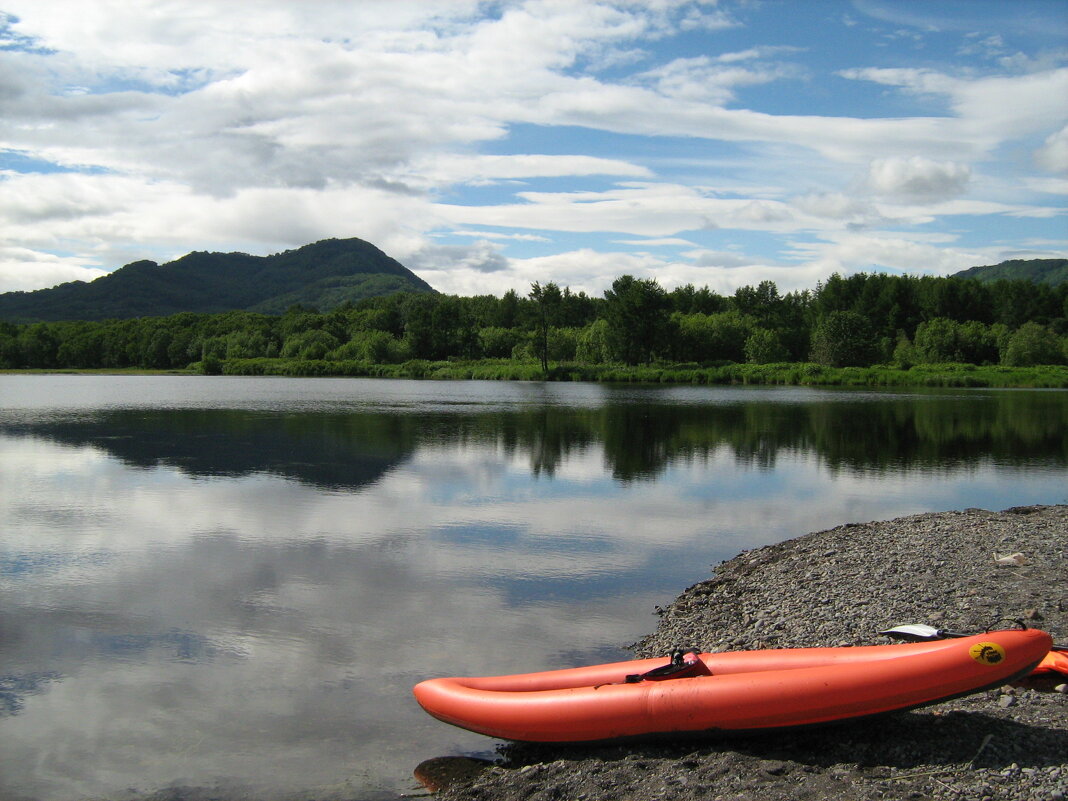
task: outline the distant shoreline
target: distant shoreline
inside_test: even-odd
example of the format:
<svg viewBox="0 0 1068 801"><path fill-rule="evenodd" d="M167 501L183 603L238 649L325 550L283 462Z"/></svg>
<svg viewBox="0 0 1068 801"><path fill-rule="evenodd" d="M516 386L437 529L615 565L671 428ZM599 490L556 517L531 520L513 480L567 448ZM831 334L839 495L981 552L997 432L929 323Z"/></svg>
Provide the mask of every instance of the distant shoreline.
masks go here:
<svg viewBox="0 0 1068 801"><path fill-rule="evenodd" d="M639 367L574 364L554 365L544 372L538 364L509 360L445 361L436 362L417 360L396 364L379 364L351 361L264 359L224 360L214 374L233 376L320 377L357 377L434 380L574 381L579 382L678 385L770 385L875 388L1025 388L1068 389L1068 366L1011 367L963 364L923 365L905 369L886 366L833 368L810 363L700 365L668 364ZM0 370L0 375L206 375L202 363L195 363L186 369L98 368L29 368Z"/></svg>
<svg viewBox="0 0 1068 801"><path fill-rule="evenodd" d="M176 369L160 370L137 368L24 368L12 369L0 369L0 375L105 375L121 376L134 375L157 376L190 376L203 375L199 371L191 369Z"/></svg>

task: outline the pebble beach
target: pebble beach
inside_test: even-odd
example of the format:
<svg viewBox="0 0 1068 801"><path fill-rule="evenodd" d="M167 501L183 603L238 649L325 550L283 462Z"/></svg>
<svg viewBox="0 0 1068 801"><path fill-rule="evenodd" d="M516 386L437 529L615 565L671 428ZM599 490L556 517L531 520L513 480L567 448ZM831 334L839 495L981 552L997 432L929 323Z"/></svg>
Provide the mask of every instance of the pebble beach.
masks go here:
<svg viewBox="0 0 1068 801"><path fill-rule="evenodd" d="M739 738L714 737L592 746L506 745L493 766L459 762L461 778L440 777L439 799L453 801L649 801L653 799L786 801L790 799L974 799L978 801L1061 801L1068 798L1068 694L1004 686L920 709L847 724ZM746 552L712 568L711 577L687 589L668 607L655 610L660 620L653 633L631 646L636 657L660 657L679 647L696 647L703 651L889 643L877 632L902 623L923 623L968 633L1009 626L1014 619L1049 632L1057 643L1068 642L1068 505L926 513L884 521L847 524Z"/></svg>

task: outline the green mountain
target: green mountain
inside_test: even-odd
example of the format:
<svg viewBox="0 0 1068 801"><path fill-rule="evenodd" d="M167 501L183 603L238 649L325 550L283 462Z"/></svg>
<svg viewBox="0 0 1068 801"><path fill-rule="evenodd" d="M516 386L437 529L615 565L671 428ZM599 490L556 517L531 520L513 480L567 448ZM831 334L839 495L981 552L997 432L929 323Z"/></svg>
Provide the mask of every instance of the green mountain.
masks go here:
<svg viewBox="0 0 1068 801"><path fill-rule="evenodd" d="M995 265L977 266L955 273L950 277L973 279L988 283L1000 280L1030 280L1036 283L1043 283L1056 286L1068 282L1068 259L1053 259L1008 260Z"/></svg>
<svg viewBox="0 0 1068 801"><path fill-rule="evenodd" d="M14 322L68 320L98 320L170 315L181 312L213 313L236 310L278 314L297 303L326 311L343 303L396 292L435 292L424 280L368 242L353 238L327 240L262 258L241 253L194 252L161 266L151 261L136 261L91 282L69 282L46 290L0 293L0 319Z"/></svg>

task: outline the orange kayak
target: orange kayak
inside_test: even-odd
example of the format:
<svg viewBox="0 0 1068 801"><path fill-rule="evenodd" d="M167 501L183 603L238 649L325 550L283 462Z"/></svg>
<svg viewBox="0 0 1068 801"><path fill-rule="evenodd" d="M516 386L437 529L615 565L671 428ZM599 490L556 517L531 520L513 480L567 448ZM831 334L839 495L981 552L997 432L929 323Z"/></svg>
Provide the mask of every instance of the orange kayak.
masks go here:
<svg viewBox="0 0 1068 801"><path fill-rule="evenodd" d="M1062 650L1051 650L1042 660L1035 669L1033 675L1038 675L1053 674L1059 676L1068 678L1068 651Z"/></svg>
<svg viewBox="0 0 1068 801"><path fill-rule="evenodd" d="M966 638L896 645L771 650L692 654L675 669L658 658L509 676L431 679L415 685L414 696L427 713L445 722L500 739L541 742L581 742L661 734L708 732L744 732L842 721L921 706L999 686L1031 672L1051 650L1052 638L1043 631L1033 629L989 632Z"/></svg>
<svg viewBox="0 0 1068 801"><path fill-rule="evenodd" d="M1061 647L1056 647L1043 658L1034 671L1015 682L1015 686L1043 691L1054 690L1057 686L1068 682L1068 651Z"/></svg>

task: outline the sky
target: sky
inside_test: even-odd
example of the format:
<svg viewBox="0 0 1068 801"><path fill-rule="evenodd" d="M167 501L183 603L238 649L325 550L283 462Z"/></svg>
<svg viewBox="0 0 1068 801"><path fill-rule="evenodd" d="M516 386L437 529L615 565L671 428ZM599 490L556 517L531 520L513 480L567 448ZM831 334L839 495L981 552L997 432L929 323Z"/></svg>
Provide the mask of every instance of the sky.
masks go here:
<svg viewBox="0 0 1068 801"><path fill-rule="evenodd" d="M946 274L1011 258L1068 257L1068 1L1057 0L501 0L0 0L0 291L29 290L98 277L137 259L167 262L195 250L268 255L330 237L360 237L378 246L442 292L461 295L527 293L535 280L599 296L622 274L655 279L668 290L688 283L723 293L771 279L782 292L813 288L833 273Z"/></svg>

